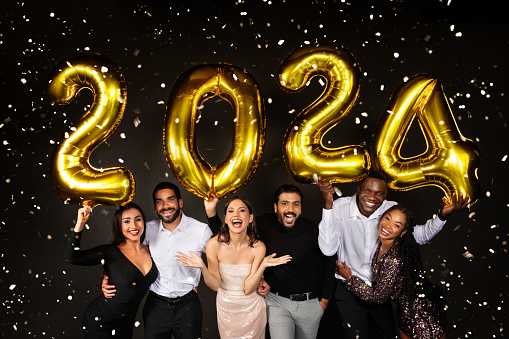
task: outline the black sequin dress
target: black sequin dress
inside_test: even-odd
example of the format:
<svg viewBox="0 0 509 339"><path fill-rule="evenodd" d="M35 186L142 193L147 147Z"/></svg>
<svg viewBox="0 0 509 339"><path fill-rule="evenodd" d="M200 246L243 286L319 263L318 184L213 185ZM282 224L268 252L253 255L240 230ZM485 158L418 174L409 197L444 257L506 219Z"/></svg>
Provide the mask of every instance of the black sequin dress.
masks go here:
<svg viewBox="0 0 509 339"><path fill-rule="evenodd" d="M347 288L363 300L381 304L389 298L393 299L397 308L398 326L400 330L411 338L425 339L440 338L444 334L447 320L446 313L442 304L428 299L423 296L409 296L405 294L403 275L401 271L401 258L399 246L394 246L381 256L380 260L377 261L378 255L380 248L380 243L372 260L372 268L375 279L375 283L368 283L356 276L352 276L347 283ZM427 283L432 284L430 281L424 281Z"/></svg>
<svg viewBox="0 0 509 339"><path fill-rule="evenodd" d="M93 265L103 264L109 279L109 283L115 285L116 293L114 297L107 299L102 294L91 302L85 312L83 319L83 332L86 338L132 338L135 317L140 303L150 286L156 279L158 275L157 267L153 261L150 271L145 275L126 257L118 247L111 245L102 245L83 251L79 249L82 232L74 233L73 231L65 253L65 260L71 264L88 266Z"/></svg>

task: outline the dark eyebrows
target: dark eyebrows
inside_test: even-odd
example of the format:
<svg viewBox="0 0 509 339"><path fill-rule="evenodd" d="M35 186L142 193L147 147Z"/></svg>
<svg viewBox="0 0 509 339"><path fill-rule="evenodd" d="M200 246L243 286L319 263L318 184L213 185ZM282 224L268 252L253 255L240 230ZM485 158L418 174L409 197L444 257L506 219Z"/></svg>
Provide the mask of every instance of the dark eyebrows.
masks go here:
<svg viewBox="0 0 509 339"><path fill-rule="evenodd" d="M143 217L141 216L143 215L139 214L135 216L134 215L134 219L138 218L139 217ZM129 219L131 219L131 217L127 216L125 217L123 217L122 220Z"/></svg>
<svg viewBox="0 0 509 339"><path fill-rule="evenodd" d="M301 201L299 200L292 201L284 200L280 200L280 202L285 203L299 203L300 205Z"/></svg>

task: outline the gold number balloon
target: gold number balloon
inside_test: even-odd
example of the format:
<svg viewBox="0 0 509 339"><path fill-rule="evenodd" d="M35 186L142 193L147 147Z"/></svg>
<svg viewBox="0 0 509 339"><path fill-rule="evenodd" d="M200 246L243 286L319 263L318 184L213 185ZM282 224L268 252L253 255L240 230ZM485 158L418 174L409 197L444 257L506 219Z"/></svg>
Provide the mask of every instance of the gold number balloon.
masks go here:
<svg viewBox="0 0 509 339"><path fill-rule="evenodd" d="M478 199L480 189L477 174L480 161L480 153L472 141L463 137L457 126L440 83L433 74L422 74L412 77L409 81L398 88L391 98L389 105L381 120L377 131L372 141L373 161L373 166L384 171L388 175L390 188L397 190L408 190L429 185L439 186L446 194L443 200L446 204L452 204L452 194L469 194L471 203ZM409 158L404 158L399 154L406 135L416 116L427 143L427 150L422 154Z"/></svg>
<svg viewBox="0 0 509 339"><path fill-rule="evenodd" d="M201 197L206 198L213 192L220 199L232 194L241 188L250 180L257 168L263 152L265 136L265 118L259 86L254 79L248 73L237 67L225 64L218 65L203 65L192 68L183 73L177 80L171 92L167 108L164 135L164 143L166 158L169 166L177 180L188 190ZM214 168L200 156L196 144L196 124L198 108L206 101L218 95L230 103L235 111L235 124L232 149L227 159Z"/></svg>
<svg viewBox="0 0 509 339"><path fill-rule="evenodd" d="M52 102L62 105L68 104L74 100L80 90L86 88L93 92L93 103L91 107L77 122L75 131L60 142L60 146L54 152L51 163L51 173L54 186L59 197L68 203L87 205L93 207L99 204L113 205L127 203L132 199L135 191L135 183L132 173L126 169L117 167L105 169L98 169L91 166L89 162L90 155L95 148L111 135L121 121L126 104L127 90L125 80L115 65L106 57L96 54L83 54L69 57L60 62L52 72L47 90Z"/></svg>
<svg viewBox="0 0 509 339"><path fill-rule="evenodd" d="M284 156L287 168L295 180L304 183L313 183L313 174L317 174L330 182L348 182L362 179L365 175L370 166L369 154L365 148L359 145L351 145L332 149L324 146L322 142L323 136L346 116L355 103L359 93L360 85L360 69L353 55L346 50L332 45L320 44L297 47L282 63L278 73L279 83L282 88L289 92L297 92L305 88L306 84L315 76L323 76L327 82L326 88L319 98L297 115L288 129L284 139Z"/></svg>

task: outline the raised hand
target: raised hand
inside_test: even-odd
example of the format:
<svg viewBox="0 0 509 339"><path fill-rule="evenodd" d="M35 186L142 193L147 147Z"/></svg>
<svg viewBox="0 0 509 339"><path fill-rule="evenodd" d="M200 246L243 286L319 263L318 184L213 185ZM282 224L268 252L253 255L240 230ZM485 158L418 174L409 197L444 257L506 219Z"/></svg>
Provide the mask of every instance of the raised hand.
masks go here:
<svg viewBox="0 0 509 339"><path fill-rule="evenodd" d="M452 205L445 205L442 209L442 214L446 217L455 212L460 211L464 209L473 205L474 204L469 204L470 202L470 198L468 194L467 194L464 198L462 193L461 192L458 198L455 193L453 193L452 196Z"/></svg>
<svg viewBox="0 0 509 339"><path fill-rule="evenodd" d="M88 206L82 206L78 211L77 217L77 221L74 230L76 232L81 232L88 218L92 211L92 209Z"/></svg>
<svg viewBox="0 0 509 339"><path fill-rule="evenodd" d="M176 256L176 260L182 263L181 266L200 268L206 267L205 266L205 265L202 258L190 250L189 252L192 256L188 256L183 253L179 251L178 251Z"/></svg>
<svg viewBox="0 0 509 339"><path fill-rule="evenodd" d="M217 214L216 209L218 201L218 200L217 196L213 193L211 193L209 198L208 199L204 199L204 205L207 216L208 217L210 218L216 215Z"/></svg>
<svg viewBox="0 0 509 339"><path fill-rule="evenodd" d="M334 187L327 181L322 181L320 176L319 178L318 176L317 184L318 188L319 188L325 203L325 209L330 209L332 208L333 200L333 195L335 191Z"/></svg>
<svg viewBox="0 0 509 339"><path fill-rule="evenodd" d="M275 258L276 254L277 253L273 253L273 254L266 256L263 260L261 264L265 266L266 267L270 267L277 266L282 264L286 264L288 262L292 260L292 258L290 255L286 255L279 257Z"/></svg>

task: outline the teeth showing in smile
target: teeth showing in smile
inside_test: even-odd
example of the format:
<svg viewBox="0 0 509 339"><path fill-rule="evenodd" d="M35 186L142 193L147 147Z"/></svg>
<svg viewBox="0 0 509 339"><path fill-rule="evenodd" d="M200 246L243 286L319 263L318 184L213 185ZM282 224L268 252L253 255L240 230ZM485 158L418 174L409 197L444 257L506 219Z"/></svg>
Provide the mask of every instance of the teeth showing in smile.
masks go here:
<svg viewBox="0 0 509 339"><path fill-rule="evenodd" d="M238 220L233 220L232 223L233 226L238 227L242 225L242 221Z"/></svg>
<svg viewBox="0 0 509 339"><path fill-rule="evenodd" d="M393 233L388 232L385 228L382 227L381 232L384 236L388 236L392 234Z"/></svg>
<svg viewBox="0 0 509 339"><path fill-rule="evenodd" d="M138 235L139 234L139 230L130 230L129 233L134 236Z"/></svg>
<svg viewBox="0 0 509 339"><path fill-rule="evenodd" d="M373 203L370 203L372 202L365 201L366 205L371 206L369 207L373 207L377 204Z"/></svg>
<svg viewBox="0 0 509 339"><path fill-rule="evenodd" d="M291 219L295 217L295 214L291 213L286 213L284 214L285 218L289 218Z"/></svg>

